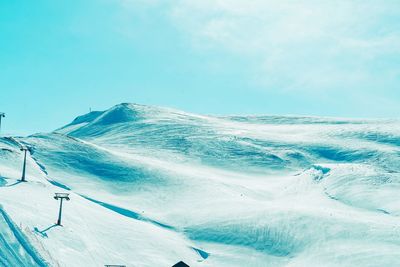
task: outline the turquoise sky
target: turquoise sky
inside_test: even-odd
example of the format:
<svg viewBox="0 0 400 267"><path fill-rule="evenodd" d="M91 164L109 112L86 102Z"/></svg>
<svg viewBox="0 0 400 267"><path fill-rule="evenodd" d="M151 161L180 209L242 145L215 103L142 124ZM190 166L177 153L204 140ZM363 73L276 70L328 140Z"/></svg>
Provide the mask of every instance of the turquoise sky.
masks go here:
<svg viewBox="0 0 400 267"><path fill-rule="evenodd" d="M196 0L70 0L66 1L42 0L2 0L0 5L0 110L8 113L4 124L5 132L21 134L52 130L69 122L76 116L88 112L89 108L100 111L120 102L132 102L173 107L187 111L208 114L294 114L351 117L398 117L400 113L400 6L399 0L389 1L342 1Z"/></svg>

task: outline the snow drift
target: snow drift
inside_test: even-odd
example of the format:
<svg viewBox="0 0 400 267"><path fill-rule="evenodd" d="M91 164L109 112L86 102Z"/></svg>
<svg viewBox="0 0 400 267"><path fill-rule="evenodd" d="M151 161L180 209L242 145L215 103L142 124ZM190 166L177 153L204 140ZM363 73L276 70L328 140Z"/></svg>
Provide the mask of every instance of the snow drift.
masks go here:
<svg viewBox="0 0 400 267"><path fill-rule="evenodd" d="M395 120L355 120L309 117L252 116L217 117L196 115L175 110L124 103L105 111L91 113L78 117L71 123L51 133L36 134L25 138L0 138L0 205L23 233L20 244L29 244L33 252L25 257L25 264L37 265L32 255L49 266L101 266L107 264L124 264L128 266L170 266L181 260L192 266L400 266L400 235L398 224L400 212L400 122ZM71 201L65 204L64 227L53 227L59 203L52 199L52 194L59 191L71 193ZM22 155L18 149L21 144L29 146L32 154L28 161L28 183L18 183ZM0 245L2 254L0 265L8 261L12 265L19 256L9 252L8 244L15 244L16 240L6 239Z"/></svg>

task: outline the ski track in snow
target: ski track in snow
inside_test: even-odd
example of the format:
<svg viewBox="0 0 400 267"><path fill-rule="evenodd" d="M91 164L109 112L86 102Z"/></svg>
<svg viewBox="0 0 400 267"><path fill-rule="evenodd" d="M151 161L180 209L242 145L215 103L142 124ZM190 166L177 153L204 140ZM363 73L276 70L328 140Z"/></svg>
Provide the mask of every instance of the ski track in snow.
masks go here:
<svg viewBox="0 0 400 267"><path fill-rule="evenodd" d="M47 267L48 265L45 260L41 257L35 249L30 243L24 235L12 221L6 212L2 208L0 204L0 225L2 230L0 230L0 266L8 267L13 265L22 267L26 266L27 267L32 266Z"/></svg>

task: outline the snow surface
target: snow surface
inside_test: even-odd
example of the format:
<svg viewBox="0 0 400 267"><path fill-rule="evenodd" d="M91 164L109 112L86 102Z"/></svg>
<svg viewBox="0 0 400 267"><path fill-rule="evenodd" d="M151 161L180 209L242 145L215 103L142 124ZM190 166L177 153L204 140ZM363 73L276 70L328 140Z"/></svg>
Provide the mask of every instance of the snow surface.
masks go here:
<svg viewBox="0 0 400 267"><path fill-rule="evenodd" d="M400 122L395 120L355 120L311 117L247 116L222 117L202 116L169 109L129 104L120 104L106 111L90 113L77 118L70 124L51 133L44 133L22 138L0 138L0 266L103 266L107 264L120 264L128 266L171 266L181 260L193 266L400 266ZM64 203L63 227L55 225L59 204L53 197L55 192L69 192L72 200ZM21 144L29 146L31 152L27 168L27 183L19 183L23 155L19 149Z"/></svg>

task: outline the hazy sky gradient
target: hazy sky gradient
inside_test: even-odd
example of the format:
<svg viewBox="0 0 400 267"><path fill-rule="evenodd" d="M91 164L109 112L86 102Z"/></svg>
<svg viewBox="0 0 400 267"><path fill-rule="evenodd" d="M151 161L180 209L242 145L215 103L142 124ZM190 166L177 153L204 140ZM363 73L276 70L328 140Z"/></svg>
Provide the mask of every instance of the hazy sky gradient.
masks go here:
<svg viewBox="0 0 400 267"><path fill-rule="evenodd" d="M73 0L65 1L43 0L0 1L0 111L5 111L8 115L4 123L5 132L23 134L52 130L69 122L76 116L88 112L89 108L101 110L121 102L132 102L173 107L192 112L211 114L294 114L351 117L398 117L400 112L400 4L398 0L289 1L251 0Z"/></svg>

